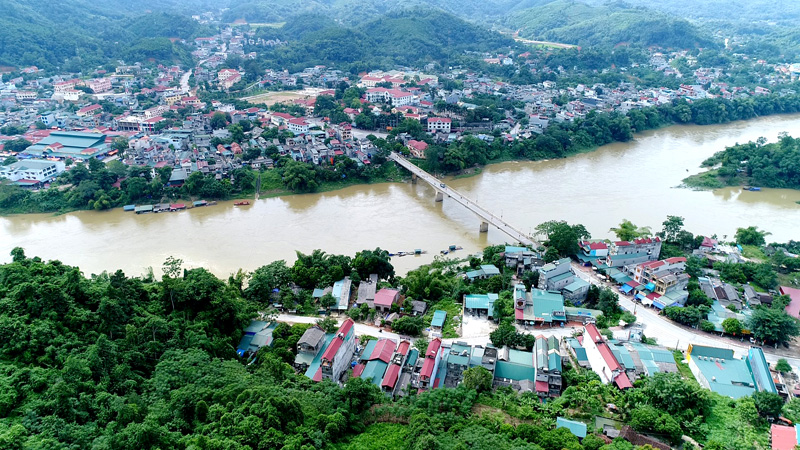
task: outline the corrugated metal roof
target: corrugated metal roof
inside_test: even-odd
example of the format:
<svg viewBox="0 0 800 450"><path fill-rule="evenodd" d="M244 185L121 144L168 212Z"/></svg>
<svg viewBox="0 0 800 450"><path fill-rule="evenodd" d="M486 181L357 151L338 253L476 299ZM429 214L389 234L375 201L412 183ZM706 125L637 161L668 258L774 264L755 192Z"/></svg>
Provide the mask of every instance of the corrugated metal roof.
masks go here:
<svg viewBox="0 0 800 450"><path fill-rule="evenodd" d="M587 435L587 425L584 423L571 420L561 417L557 417L556 424L557 428L567 428L574 435L580 438L585 438Z"/></svg>

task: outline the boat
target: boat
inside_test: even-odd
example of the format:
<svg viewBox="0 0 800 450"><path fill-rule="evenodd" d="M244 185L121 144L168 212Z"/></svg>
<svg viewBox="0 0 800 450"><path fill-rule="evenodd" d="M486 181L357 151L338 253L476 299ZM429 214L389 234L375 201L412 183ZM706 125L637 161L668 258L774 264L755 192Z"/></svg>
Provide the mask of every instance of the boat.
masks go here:
<svg viewBox="0 0 800 450"><path fill-rule="evenodd" d="M170 204L169 210L171 211L175 211L182 210L186 209L186 205L182 203L177 203L175 204Z"/></svg>
<svg viewBox="0 0 800 450"><path fill-rule="evenodd" d="M746 190L753 191L761 191L761 188L759 187L750 187Z"/></svg>
<svg viewBox="0 0 800 450"><path fill-rule="evenodd" d="M250 205L250 202L248 201L238 201L234 203L234 206L243 206Z"/></svg>
<svg viewBox="0 0 800 450"><path fill-rule="evenodd" d="M200 200L198 201L194 201L193 204L194 207L202 207L207 205L209 203L204 200Z"/></svg>
<svg viewBox="0 0 800 450"><path fill-rule="evenodd" d="M135 211L136 205L126 205L124 206L123 207L123 211L127 212L131 212Z"/></svg>

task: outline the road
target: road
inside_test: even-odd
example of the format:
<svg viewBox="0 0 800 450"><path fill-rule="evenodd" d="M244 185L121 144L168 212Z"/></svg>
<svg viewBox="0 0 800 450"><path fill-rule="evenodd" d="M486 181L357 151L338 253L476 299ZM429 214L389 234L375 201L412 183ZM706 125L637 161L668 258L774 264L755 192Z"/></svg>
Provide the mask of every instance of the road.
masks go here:
<svg viewBox="0 0 800 450"><path fill-rule="evenodd" d="M677 325L661 316L654 310L635 303L632 297L623 294L609 284L599 280L594 273L587 273L586 268L573 262L573 270L579 277L592 284L613 289L619 296L620 306L636 314L638 323L643 325L645 336L657 339L658 344L670 348L677 348L685 351L689 344L701 345L732 349L739 356L745 355L750 345L748 341L737 344L732 342L728 339L713 334L700 331L688 330ZM771 347L762 347L767 361L773 364L779 359L784 358L795 368L800 368L800 357L787 357L770 351Z"/></svg>
<svg viewBox="0 0 800 450"><path fill-rule="evenodd" d="M452 199L480 217L485 222L492 225L516 241L528 246L539 245L524 233L510 225L498 217L488 211L475 202L456 190L443 184L440 180L415 165L397 153L393 152L388 157L414 174L419 178L431 185L436 191L445 195Z"/></svg>
<svg viewBox="0 0 800 450"><path fill-rule="evenodd" d="M190 91L189 80L192 74L192 69L190 69L185 73L183 74L180 81L180 85L183 93L188 94Z"/></svg>

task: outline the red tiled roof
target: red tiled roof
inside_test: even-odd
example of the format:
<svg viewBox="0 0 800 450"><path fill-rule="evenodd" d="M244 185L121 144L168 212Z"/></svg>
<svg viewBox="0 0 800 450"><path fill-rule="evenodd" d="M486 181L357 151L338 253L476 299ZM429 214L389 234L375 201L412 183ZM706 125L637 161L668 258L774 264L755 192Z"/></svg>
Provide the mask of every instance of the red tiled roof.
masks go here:
<svg viewBox="0 0 800 450"><path fill-rule="evenodd" d="M631 288L635 288L641 285L637 282L632 280L627 282L625 284L631 287Z"/></svg>
<svg viewBox="0 0 800 450"><path fill-rule="evenodd" d="M375 294L373 303L378 306L391 307L397 297L399 291L391 289L383 288Z"/></svg>
<svg viewBox="0 0 800 450"><path fill-rule="evenodd" d="M605 342L596 343L598 350L606 363L612 371L622 369L619 363L616 359L608 346Z"/></svg>
<svg viewBox="0 0 800 450"><path fill-rule="evenodd" d="M599 249L608 249L607 244L600 242L596 243L591 243L589 244L589 248L594 250Z"/></svg>
<svg viewBox="0 0 800 450"><path fill-rule="evenodd" d="M614 243L616 244L614 245L619 246L625 246L632 245L630 242L626 241L618 241Z"/></svg>
<svg viewBox="0 0 800 450"><path fill-rule="evenodd" d="M353 326L354 322L350 319L346 319L343 323L339 328L334 338L326 349L322 357L322 361L323 360L333 361L339 349L342 345L344 341L344 338L349 332Z"/></svg>
<svg viewBox="0 0 800 450"><path fill-rule="evenodd" d="M667 259L663 261L665 261L670 264L674 264L682 262L686 262L686 258L684 257L672 257Z"/></svg>
<svg viewBox="0 0 800 450"><path fill-rule="evenodd" d="M772 450L794 450L798 440L797 432L795 427L791 427L772 424L771 428L772 444Z"/></svg>
<svg viewBox="0 0 800 450"><path fill-rule="evenodd" d="M432 122L451 123L453 121L449 118L445 118L433 117L434 118L429 118L428 121L429 123Z"/></svg>
<svg viewBox="0 0 800 450"><path fill-rule="evenodd" d="M800 289L793 288L784 286L780 286L779 290L782 295L788 295L791 299L790 303L786 307L786 313L796 318L800 318Z"/></svg>
<svg viewBox="0 0 800 450"><path fill-rule="evenodd" d="M590 324L585 325L586 332L588 333L590 337L593 342L597 342L602 340L602 337L594 324L590 323Z"/></svg>
<svg viewBox="0 0 800 450"><path fill-rule="evenodd" d="M352 370L353 377L360 377L365 367L365 365L360 363L353 367L353 372Z"/></svg>
<svg viewBox="0 0 800 450"><path fill-rule="evenodd" d="M411 344L410 343L409 341L404 340L402 341L401 341L397 348L396 352L403 355L407 355Z"/></svg>
<svg viewBox="0 0 800 450"><path fill-rule="evenodd" d="M430 379L433 373L434 366L436 362L436 358L439 352L441 345L441 340L438 338L436 338L429 343L426 351L425 360L421 369L420 375L429 379Z"/></svg>
<svg viewBox="0 0 800 450"><path fill-rule="evenodd" d="M632 388L633 386L628 377L625 373L621 373L616 376L614 380L614 381L618 388L623 389Z"/></svg>
<svg viewBox="0 0 800 450"><path fill-rule="evenodd" d="M382 387L393 388L397 382L401 368L398 364L393 364L388 367L381 384Z"/></svg>
<svg viewBox="0 0 800 450"><path fill-rule="evenodd" d="M322 373L321 368L318 368L317 372L315 374L312 379L313 381L318 382L322 380Z"/></svg>
<svg viewBox="0 0 800 450"><path fill-rule="evenodd" d="M389 363L393 354L395 350L395 342L389 339L380 339L374 348L368 360L373 360L378 359L384 362Z"/></svg>

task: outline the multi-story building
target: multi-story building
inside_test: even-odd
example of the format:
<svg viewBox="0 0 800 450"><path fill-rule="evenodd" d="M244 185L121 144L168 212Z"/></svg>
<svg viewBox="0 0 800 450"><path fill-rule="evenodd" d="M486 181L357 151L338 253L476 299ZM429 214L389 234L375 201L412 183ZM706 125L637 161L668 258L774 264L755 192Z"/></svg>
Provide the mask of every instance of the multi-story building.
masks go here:
<svg viewBox="0 0 800 450"><path fill-rule="evenodd" d="M308 133L310 124L306 120L302 118L292 118L287 121L288 129L290 131L296 135Z"/></svg>
<svg viewBox="0 0 800 450"><path fill-rule="evenodd" d="M425 353L422 367L418 376L417 384L420 390L428 389L434 386L433 385L435 376L438 371L439 364L442 358L442 344L441 339L437 337L430 341Z"/></svg>
<svg viewBox="0 0 800 450"><path fill-rule="evenodd" d="M538 269L540 275L539 282L539 288L550 291L559 291L563 288L571 283L575 280L575 275L571 269L571 262L570 258L561 258L563 259L546 264Z"/></svg>
<svg viewBox="0 0 800 450"><path fill-rule="evenodd" d="M324 352L320 362L320 368L322 379L329 379L338 383L342 375L349 367L356 343L354 328L354 323L352 319L346 319L338 329L333 339Z"/></svg>
<svg viewBox="0 0 800 450"><path fill-rule="evenodd" d="M378 88L367 89L366 96L367 101L374 103L388 103L396 107L408 105L413 102L413 94L409 92L398 89Z"/></svg>
<svg viewBox="0 0 800 450"><path fill-rule="evenodd" d="M226 69L219 70L218 75L219 86L225 89L229 89L236 83L241 80L241 74L235 69Z"/></svg>
<svg viewBox="0 0 800 450"><path fill-rule="evenodd" d="M427 119L427 131L431 133L439 132L447 134L451 132L452 119L448 118L432 117Z"/></svg>
<svg viewBox="0 0 800 450"><path fill-rule="evenodd" d="M618 361L598 330L593 322L584 326L584 332L582 344L586 351L586 354L592 369L600 378L603 383L607 384L612 382L621 389L631 388L632 384L623 367Z"/></svg>
<svg viewBox="0 0 800 450"><path fill-rule="evenodd" d="M640 284L646 284L651 282L654 277L662 277L671 274L676 274L685 271L686 257L672 257L664 260L650 261L637 265L633 271L633 279Z"/></svg>
<svg viewBox="0 0 800 450"><path fill-rule="evenodd" d="M561 373L562 363L558 340L553 336L546 338L540 335L536 338L534 350L535 376L535 391L541 397L548 397L552 398L560 396L562 384Z"/></svg>
<svg viewBox="0 0 800 450"><path fill-rule="evenodd" d="M112 90L112 84L110 78L99 78L95 79L86 80L84 84L96 94L108 92Z"/></svg>
<svg viewBox="0 0 800 450"><path fill-rule="evenodd" d="M402 340L391 357L391 361L383 376L381 383L381 387L382 391L390 395L394 395L396 393L399 386L398 382L403 368L408 360L410 349L410 341Z"/></svg>
<svg viewBox="0 0 800 450"><path fill-rule="evenodd" d="M613 244L605 261L609 267L619 267L632 266L649 261L653 261L657 260L661 250L661 239L657 237L655 238L643 238L632 241L618 241Z"/></svg>
<svg viewBox="0 0 800 450"><path fill-rule="evenodd" d="M27 185L32 185L42 183L50 180L65 170L65 164L60 161L55 161L31 159L27 159L4 166L0 165L0 176L18 184Z"/></svg>

